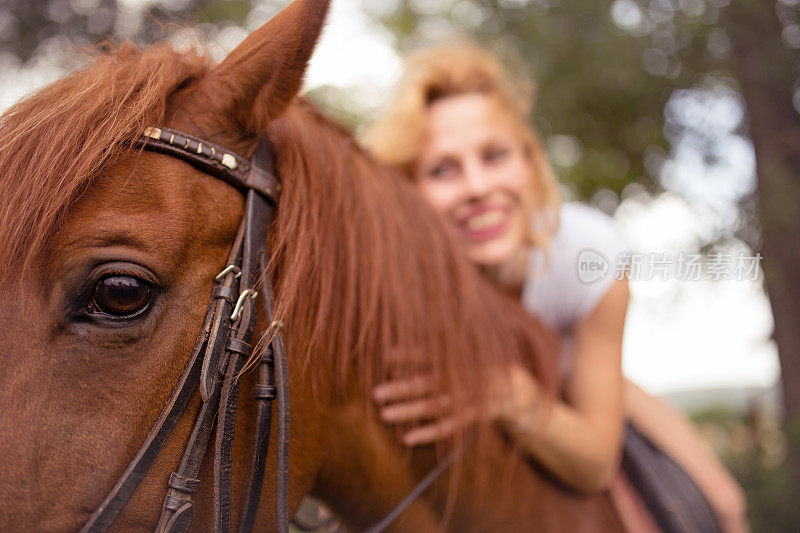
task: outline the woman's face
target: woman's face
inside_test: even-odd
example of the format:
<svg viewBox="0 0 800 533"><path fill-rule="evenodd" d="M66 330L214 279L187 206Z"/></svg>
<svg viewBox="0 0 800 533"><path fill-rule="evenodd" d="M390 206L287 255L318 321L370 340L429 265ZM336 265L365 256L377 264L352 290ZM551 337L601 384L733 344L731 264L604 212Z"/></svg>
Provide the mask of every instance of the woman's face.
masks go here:
<svg viewBox="0 0 800 533"><path fill-rule="evenodd" d="M469 94L445 98L434 103L429 110L425 143L416 167L416 183L425 198L443 218L454 226L466 247L469 258L483 266L497 266L510 260L525 246L532 206L532 167L515 127L506 111L500 109L492 98L480 94Z"/></svg>

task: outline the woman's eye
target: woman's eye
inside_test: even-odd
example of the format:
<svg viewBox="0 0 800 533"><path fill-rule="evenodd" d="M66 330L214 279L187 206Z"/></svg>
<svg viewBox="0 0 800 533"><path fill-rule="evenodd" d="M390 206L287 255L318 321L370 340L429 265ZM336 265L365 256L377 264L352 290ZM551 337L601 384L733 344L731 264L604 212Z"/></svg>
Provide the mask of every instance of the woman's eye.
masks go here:
<svg viewBox="0 0 800 533"><path fill-rule="evenodd" d="M492 148L486 152L484 156L487 161L492 162L496 162L501 160L505 158L508 154L508 150L504 148Z"/></svg>
<svg viewBox="0 0 800 533"><path fill-rule="evenodd" d="M89 306L90 315L98 313L117 318L129 318L143 311L149 306L153 290L151 285L147 282L135 277L119 275L103 277L96 285Z"/></svg>
<svg viewBox="0 0 800 533"><path fill-rule="evenodd" d="M442 178L446 177L452 173L455 169L455 165L448 163L437 165L430 170L429 175L434 178Z"/></svg>

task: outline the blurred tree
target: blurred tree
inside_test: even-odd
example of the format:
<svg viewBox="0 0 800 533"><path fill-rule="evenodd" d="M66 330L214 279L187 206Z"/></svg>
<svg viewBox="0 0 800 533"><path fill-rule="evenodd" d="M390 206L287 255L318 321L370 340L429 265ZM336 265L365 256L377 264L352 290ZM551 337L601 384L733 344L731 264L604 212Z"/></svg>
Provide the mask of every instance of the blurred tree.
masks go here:
<svg viewBox="0 0 800 533"><path fill-rule="evenodd" d="M116 0L78 0L71 2L67 0L33 1L17 0L0 0L0 51L11 53L24 62L32 58L42 44L54 37L62 36L78 45L85 45L96 41L113 31L117 10Z"/></svg>
<svg viewBox="0 0 800 533"><path fill-rule="evenodd" d="M171 25L206 23L242 25L252 8L251 0L165 0L145 2L128 2L121 0L0 0L0 53L10 54L24 63L34 58L54 39L59 41L58 47L63 48L63 40L74 46L88 46L109 38L131 38L141 44L146 44L163 38Z"/></svg>
<svg viewBox="0 0 800 533"><path fill-rule="evenodd" d="M787 4L751 0L735 2L727 9L723 20L733 43L736 73L749 110L749 131L755 147L759 181L759 215L762 226L764 267L775 323L774 337L778 345L781 363L786 414L785 428L790 445L790 461L796 483L800 483L800 118L797 107L800 103L797 75L800 29L796 8ZM800 493L800 487L795 487L795 494Z"/></svg>

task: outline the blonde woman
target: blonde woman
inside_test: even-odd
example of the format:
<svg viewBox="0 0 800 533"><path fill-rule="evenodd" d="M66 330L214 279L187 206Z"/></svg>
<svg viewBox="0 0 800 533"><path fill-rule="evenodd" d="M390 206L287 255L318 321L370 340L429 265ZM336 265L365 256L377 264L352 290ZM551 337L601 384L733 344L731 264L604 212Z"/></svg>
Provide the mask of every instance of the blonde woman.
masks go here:
<svg viewBox="0 0 800 533"><path fill-rule="evenodd" d="M495 58L474 45L461 44L421 51L410 58L394 101L366 133L363 143L380 161L399 168L417 187L422 197L438 212L463 243L470 258L501 288L519 298L524 307L562 335L565 347L563 359L564 397L547 413L537 410L538 388L533 376L523 368L512 369L511 386L498 387L491 414L515 443L561 481L579 491L596 492L609 488L617 477L623 446L624 420L631 420L646 436L682 466L704 493L725 532L747 532L743 492L682 416L623 378L621 371L621 347L629 294L627 281L609 276L591 283L581 282L576 266L579 253L589 248L612 260L626 245L610 218L586 205L560 202L553 173L538 140L528 124L531 94L529 83L511 78ZM403 440L410 446L428 444L447 437L460 422L442 412L442 401L419 379L384 383L373 391L386 423L412 423Z"/></svg>

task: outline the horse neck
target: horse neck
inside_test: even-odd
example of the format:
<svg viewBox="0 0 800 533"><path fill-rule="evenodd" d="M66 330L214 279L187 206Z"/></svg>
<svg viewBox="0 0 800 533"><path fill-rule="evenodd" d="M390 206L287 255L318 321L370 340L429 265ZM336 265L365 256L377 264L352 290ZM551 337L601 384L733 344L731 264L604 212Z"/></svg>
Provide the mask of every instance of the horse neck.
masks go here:
<svg viewBox="0 0 800 533"><path fill-rule="evenodd" d="M547 344L548 334L513 302L488 284L471 264L452 232L401 176L377 164L355 144L351 136L305 102L299 102L272 124L268 134L277 155L277 168L284 185L272 246L278 304L277 314L287 320L287 342L300 352L320 388L334 383L333 392L341 398L344 390L356 383L355 392L364 394L394 370L385 354L402 355L404 365L435 374L453 395L480 395L487 369L507 361L522 361L547 382L551 377L547 367L555 349Z"/></svg>
<svg viewBox="0 0 800 533"><path fill-rule="evenodd" d="M326 413L328 428L323 435L326 459L314 490L357 530L377 521L408 492L432 464L432 456L415 455L413 461L397 443L397 436L378 421L368 400L371 385L393 373L382 354L406 350L405 366L439 375L444 389L453 394L478 393L488 367L514 360L524 361L546 382L554 371L558 342L516 304L494 290L478 274L442 223L401 178L376 164L356 146L348 134L302 102L272 124L269 135L275 149L279 173L285 185L273 245L277 284L278 312L286 318L287 342L295 371L310 376L312 389ZM512 457L510 448L489 429L489 438L478 442L473 450L488 461L477 463L466 460L463 471L465 484L459 487L454 520L465 525L477 518L479 495L488 493L474 480L492 478L494 489L511 497L523 491L541 495L511 522L530 525L532 517L547 516L546 504L570 510L606 509L600 504L578 506L571 497L542 477L528 462ZM442 487L405 517L422 530L436 530L443 510ZM501 471L509 474L501 480L493 474Z"/></svg>

